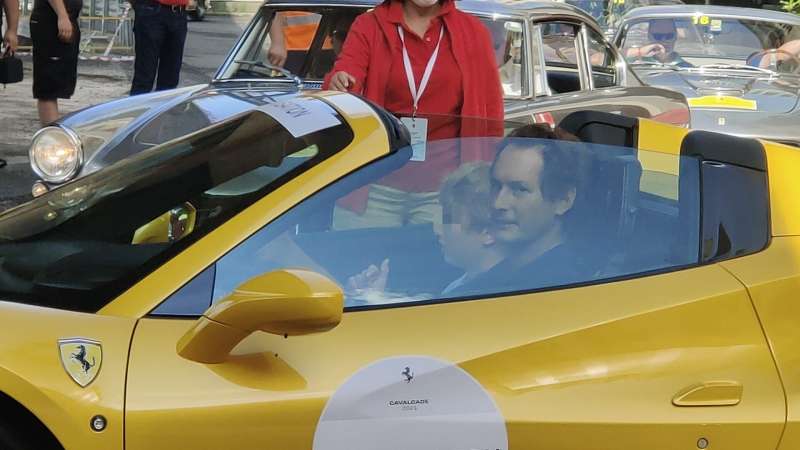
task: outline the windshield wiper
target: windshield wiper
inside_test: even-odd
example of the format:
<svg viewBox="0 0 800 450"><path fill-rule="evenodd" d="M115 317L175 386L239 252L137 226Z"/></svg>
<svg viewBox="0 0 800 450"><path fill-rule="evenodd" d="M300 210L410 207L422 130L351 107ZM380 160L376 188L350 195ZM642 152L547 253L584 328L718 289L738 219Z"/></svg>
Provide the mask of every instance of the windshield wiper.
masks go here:
<svg viewBox="0 0 800 450"><path fill-rule="evenodd" d="M301 79L296 75L286 69L282 67L273 65L262 61L254 60L234 60L234 63L244 65L254 66L274 71L279 73L283 75L284 77L294 81L299 90L303 88L303 83Z"/></svg>
<svg viewBox="0 0 800 450"><path fill-rule="evenodd" d="M721 64L708 64L698 67L698 69L710 69L733 70L742 70L755 71L771 75L777 75L777 72L768 69L752 66L741 64Z"/></svg>

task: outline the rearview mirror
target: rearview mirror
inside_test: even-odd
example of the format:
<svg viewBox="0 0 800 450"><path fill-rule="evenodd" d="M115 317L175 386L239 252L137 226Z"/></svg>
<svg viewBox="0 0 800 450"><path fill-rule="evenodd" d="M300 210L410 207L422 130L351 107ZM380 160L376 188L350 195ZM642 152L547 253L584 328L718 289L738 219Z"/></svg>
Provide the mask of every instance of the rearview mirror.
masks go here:
<svg viewBox="0 0 800 450"><path fill-rule="evenodd" d="M216 363L223 362L235 346L254 331L262 331L283 336L308 334L330 330L340 323L343 309L343 292L337 284L324 276L305 269L289 269L271 272L254 277L238 286L232 293L208 309L184 335L177 344L177 353L188 360L204 363Z"/></svg>

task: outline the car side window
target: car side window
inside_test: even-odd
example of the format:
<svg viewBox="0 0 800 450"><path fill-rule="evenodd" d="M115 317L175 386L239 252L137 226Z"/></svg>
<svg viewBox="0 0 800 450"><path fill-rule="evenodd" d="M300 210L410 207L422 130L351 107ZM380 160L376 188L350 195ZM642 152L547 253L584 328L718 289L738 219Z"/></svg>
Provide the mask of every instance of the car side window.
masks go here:
<svg viewBox="0 0 800 450"><path fill-rule="evenodd" d="M153 313L200 314L212 303L221 301L246 280L271 271L289 268L306 268L329 277L344 289L346 309L389 307L433 302L465 300L591 283L652 271L662 271L697 263L699 200L695 197L671 198L650 195L641 186L642 162L637 149L529 137L495 138L450 139L428 142L424 160L411 160L413 150L406 147L345 177L303 201L238 245L170 299L175 305L164 305ZM677 176L687 189L699 189L699 164L688 159ZM542 125L526 125L512 131L516 135L542 135ZM543 236L549 236L543 253L537 250ZM677 162L684 157L668 155Z"/></svg>
<svg viewBox="0 0 800 450"><path fill-rule="evenodd" d="M529 95L527 77L528 68L526 67L524 38L522 21L499 19L488 17L480 17L481 22L488 28L492 41L497 65L505 97L520 97Z"/></svg>
<svg viewBox="0 0 800 450"><path fill-rule="evenodd" d="M593 82L595 88L604 88L616 86L619 82L618 78L617 59L615 53L610 45L605 40L602 35L591 29L588 29L589 43L589 57L591 66Z"/></svg>
<svg viewBox="0 0 800 450"><path fill-rule="evenodd" d="M540 24L546 75L548 86L553 94L567 93L581 90L580 72L577 61L579 53L577 39L579 28L573 24L561 22L546 22Z"/></svg>

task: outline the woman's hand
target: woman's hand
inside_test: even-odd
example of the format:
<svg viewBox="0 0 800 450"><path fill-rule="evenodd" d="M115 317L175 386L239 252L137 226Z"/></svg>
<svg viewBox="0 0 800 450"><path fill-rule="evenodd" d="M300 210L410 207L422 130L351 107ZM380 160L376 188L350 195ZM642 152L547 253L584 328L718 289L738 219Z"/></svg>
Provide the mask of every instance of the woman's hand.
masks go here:
<svg viewBox="0 0 800 450"><path fill-rule="evenodd" d="M66 43L72 42L74 31L73 23L70 20L69 16L63 15L58 18L58 35L59 39Z"/></svg>
<svg viewBox="0 0 800 450"><path fill-rule="evenodd" d="M356 80L353 76L348 73L343 71L339 71L332 76L329 85L330 89L339 91L346 92L356 84Z"/></svg>

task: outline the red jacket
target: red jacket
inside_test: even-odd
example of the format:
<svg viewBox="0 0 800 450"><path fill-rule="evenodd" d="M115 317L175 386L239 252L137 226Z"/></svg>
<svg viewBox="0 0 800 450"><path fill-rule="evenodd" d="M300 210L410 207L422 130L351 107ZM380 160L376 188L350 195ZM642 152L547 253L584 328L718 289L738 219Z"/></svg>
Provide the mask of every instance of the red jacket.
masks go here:
<svg viewBox="0 0 800 450"><path fill-rule="evenodd" d="M442 15L446 30L451 39L453 54L461 69L464 94L461 115L465 117L493 119L499 121L504 118L502 90L491 38L487 29L476 17L452 7L450 12ZM385 106L385 97L392 61L402 50L396 27L388 20L389 4L381 4L372 11L362 14L355 19L349 31L341 53L322 87L327 90L331 75L342 70L353 76L358 81L349 91L361 94L381 106ZM502 126L499 122L476 127L476 121L462 121L461 136L497 135L502 133ZM432 92L425 95L436 95Z"/></svg>

